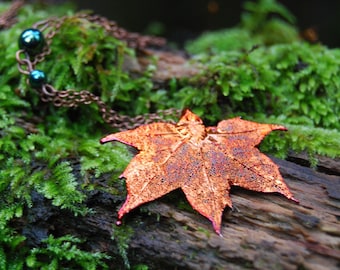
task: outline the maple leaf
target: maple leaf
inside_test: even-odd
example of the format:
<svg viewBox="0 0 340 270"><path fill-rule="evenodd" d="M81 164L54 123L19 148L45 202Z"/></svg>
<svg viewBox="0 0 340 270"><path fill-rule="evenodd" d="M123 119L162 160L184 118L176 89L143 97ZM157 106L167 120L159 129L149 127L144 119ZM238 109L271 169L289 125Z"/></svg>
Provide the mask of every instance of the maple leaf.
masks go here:
<svg viewBox="0 0 340 270"><path fill-rule="evenodd" d="M220 121L216 127L205 127L201 119L190 111L185 109L178 124L162 123L154 123L141 126L133 130L124 131L109 135L101 139L101 143L116 141L138 148L139 152L131 161L121 176L125 178L128 192L126 200L118 213L119 220L128 212L140 205L158 198L176 189L181 188L192 207L211 221L216 232L220 235L220 230L223 210L227 206L232 207L232 202L229 193L231 186L237 186L260 192L277 192L296 202L284 181L277 166L266 156L259 151L256 147L268 133L274 130L286 130L284 126L269 124L261 124L236 118Z"/></svg>

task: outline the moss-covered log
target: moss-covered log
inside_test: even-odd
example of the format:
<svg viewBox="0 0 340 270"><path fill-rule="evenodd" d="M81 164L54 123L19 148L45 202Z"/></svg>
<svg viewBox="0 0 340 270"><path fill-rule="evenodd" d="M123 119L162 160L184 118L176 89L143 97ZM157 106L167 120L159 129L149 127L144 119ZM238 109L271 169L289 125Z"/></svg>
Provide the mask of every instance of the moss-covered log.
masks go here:
<svg viewBox="0 0 340 270"><path fill-rule="evenodd" d="M325 174L291 162L274 159L293 193L300 203L296 204L277 194L262 194L239 189L232 189L232 198L235 208L231 210L227 208L223 216L222 237L215 234L209 221L195 212L186 210L176 204L178 200L185 200L184 195L179 192L174 192L165 198L142 207L132 212L125 218L123 227L127 226L135 231L128 242L127 256L130 264L135 265L142 263L148 265L149 269L308 269L338 269L340 259L340 225L339 221L340 203L340 176ZM50 234L57 236L74 235L87 241L81 245L85 250L103 252L117 259L108 263L111 269L124 269L124 262L121 258L117 244L120 234L126 234L125 230L115 225L117 214L117 209L123 202L123 196L114 196L104 191L87 192L86 204L93 212L85 216L76 217L71 213L52 206L51 201L45 199L40 195L34 194L32 207L27 209L23 217L18 221L29 245L39 246L42 239ZM108 184L104 178L100 185ZM112 240L114 235L117 240ZM339 160L336 164L340 166Z"/></svg>

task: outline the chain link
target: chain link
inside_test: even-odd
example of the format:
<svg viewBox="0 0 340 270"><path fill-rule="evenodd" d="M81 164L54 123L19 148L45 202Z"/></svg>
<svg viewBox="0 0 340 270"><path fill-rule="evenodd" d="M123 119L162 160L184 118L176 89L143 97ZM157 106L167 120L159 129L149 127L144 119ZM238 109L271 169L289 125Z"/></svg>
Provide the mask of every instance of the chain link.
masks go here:
<svg viewBox="0 0 340 270"><path fill-rule="evenodd" d="M41 100L45 102L51 102L58 107L76 107L82 104L87 104L96 103L104 121L113 127L120 130L127 129L131 129L141 125L157 121L164 121L165 117L173 116L179 117L180 110L172 108L142 115L132 117L125 115L121 115L116 111L110 108L97 96L86 90L77 91L72 89L64 90L58 90L49 84L44 84L41 88L37 90L41 97ZM42 52L32 56L23 50L17 50L16 57L18 64L18 68L21 73L28 75L35 69L36 65L44 60L51 52L51 45L53 37L58 33L62 25L71 16L66 16L59 18L51 18L46 20L40 21L33 25L33 28L43 31L47 31L44 35L46 44ZM80 14L76 14L76 18L85 19L90 22L99 24L111 35L126 42L129 47L140 49L144 48L149 45L154 46L161 46L165 44L165 40L161 38L145 36L135 33L131 33L122 28L118 27L116 23L98 15Z"/></svg>

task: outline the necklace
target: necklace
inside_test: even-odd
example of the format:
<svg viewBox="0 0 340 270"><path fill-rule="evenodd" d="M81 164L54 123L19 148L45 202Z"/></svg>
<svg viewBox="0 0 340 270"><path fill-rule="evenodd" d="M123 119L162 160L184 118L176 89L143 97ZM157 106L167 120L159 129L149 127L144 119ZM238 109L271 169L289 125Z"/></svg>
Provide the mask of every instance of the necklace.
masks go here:
<svg viewBox="0 0 340 270"><path fill-rule="evenodd" d="M37 69L36 66L46 58L51 52L51 44L54 36L58 33L64 21L72 16L65 16L60 18L52 18L35 23L32 27L27 29L22 32L19 38L19 49L16 53L16 59L18 63L18 68L21 73L28 76L27 83L39 94L42 101L47 102L51 102L58 107L76 107L82 104L88 104L95 103L104 121L113 127L121 130L134 128L142 124L146 124L156 121L164 121L165 116L170 116L179 115L180 110L172 108L164 110L132 117L125 115L121 115L116 111L109 107L102 101L100 97L86 90L77 91L73 89L61 90L57 90L52 85L47 83L47 77L44 71ZM125 41L129 47L137 49L142 49L148 46L159 46L164 45L165 41L161 38L140 35L135 33L130 33L116 24L116 23L98 15L80 14L77 14L72 17L75 17L88 20L89 22L96 23L104 28L108 34L112 35L116 38Z"/></svg>

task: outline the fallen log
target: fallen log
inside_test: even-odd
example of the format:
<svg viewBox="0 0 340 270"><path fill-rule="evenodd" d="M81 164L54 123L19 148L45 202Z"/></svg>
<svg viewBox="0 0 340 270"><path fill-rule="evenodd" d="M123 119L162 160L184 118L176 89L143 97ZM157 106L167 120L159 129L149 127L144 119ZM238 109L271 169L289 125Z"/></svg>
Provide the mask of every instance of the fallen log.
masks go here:
<svg viewBox="0 0 340 270"><path fill-rule="evenodd" d="M277 194L269 194L253 192L238 188L233 188L231 194L235 209L226 209L223 214L222 237L215 234L209 221L190 208L178 207L178 200L186 201L184 195L179 191L172 192L169 196L143 206L129 213L123 223L133 228L134 233L129 243L128 256L131 265L142 263L148 265L149 269L311 269L339 269L340 263L340 176L325 174L289 161L272 158L280 167L281 172L293 194L301 202L297 204ZM116 259L114 264L110 261L111 269L125 269L115 241L111 239L113 231L120 228L115 225L117 218L117 210L123 202L124 196L112 195L104 191L96 190L87 193L87 206L93 210L91 214L81 217L52 206L48 200L37 194L33 197L33 207L27 209L22 229L27 238L27 242L33 246L38 245L42 238L50 234L58 236L72 234L86 240L83 247L89 250L106 252ZM105 179L100 183L105 184Z"/></svg>

